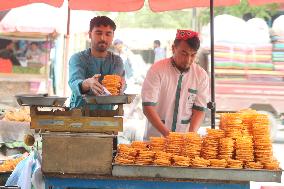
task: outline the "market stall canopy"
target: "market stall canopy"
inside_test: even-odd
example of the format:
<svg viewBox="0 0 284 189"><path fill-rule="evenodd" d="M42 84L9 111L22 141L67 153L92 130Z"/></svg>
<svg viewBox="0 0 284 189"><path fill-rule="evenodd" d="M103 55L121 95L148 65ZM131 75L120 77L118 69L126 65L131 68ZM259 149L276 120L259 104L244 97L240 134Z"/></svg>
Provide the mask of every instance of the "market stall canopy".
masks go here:
<svg viewBox="0 0 284 189"><path fill-rule="evenodd" d="M69 5L70 9L77 10L86 10L109 11L118 12L135 11L141 9L144 5L144 0L103 0L105 1L97 0L69 0ZM190 8L195 7L209 7L211 1L207 0L166 0L168 1L162 0L148 0L150 8L154 11L159 12L159 11L174 10ZM33 3L45 3L51 5L55 7L61 7L64 1L65 0L16 0L10 1L4 0L0 0L0 10L5 10L25 5ZM215 6L227 6L239 4L240 0L215 0L214 3Z"/></svg>
<svg viewBox="0 0 284 189"><path fill-rule="evenodd" d="M79 0L69 0L69 5L70 9L90 10L109 11L117 11L121 12L128 11L133 11L138 10L142 8L144 4L144 0L106 0L102 1L98 0L97 1L83 0L77 1ZM207 7L211 4L209 0L152 0L148 0L149 4L149 6L153 11L157 12L169 10L174 10L190 8L195 7ZM214 3L215 6L227 6L232 5L239 4L240 0L215 0Z"/></svg>
<svg viewBox="0 0 284 189"><path fill-rule="evenodd" d="M55 7L60 7L62 4L63 0L0 0L0 11L4 10L8 10L13 8L22 6L34 3L43 3L51 5Z"/></svg>
<svg viewBox="0 0 284 189"><path fill-rule="evenodd" d="M73 10L90 10L105 11L120 12L135 11L141 9L144 5L144 0L102 0L104 1L98 0L69 0L69 8ZM195 7L209 7L211 1L207 0L148 0L149 6L153 11L157 12L169 10L174 10L190 8ZM5 0L0 0L0 11L22 6L34 3L43 3L57 7L62 7L64 0L13 0L9 1ZM214 6L230 6L235 5L240 3L240 0L214 0ZM271 3L284 3L284 0L248 0L250 5L259 5Z"/></svg>

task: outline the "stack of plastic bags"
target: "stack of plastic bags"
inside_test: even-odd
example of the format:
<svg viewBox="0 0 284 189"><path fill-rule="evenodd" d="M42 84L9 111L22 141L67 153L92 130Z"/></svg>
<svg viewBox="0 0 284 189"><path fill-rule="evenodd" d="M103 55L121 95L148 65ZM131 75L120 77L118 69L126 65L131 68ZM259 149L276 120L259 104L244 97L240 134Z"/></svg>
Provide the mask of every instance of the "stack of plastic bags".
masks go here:
<svg viewBox="0 0 284 189"><path fill-rule="evenodd" d="M272 45L270 39L269 29L266 23L263 19L257 18L252 19L247 22L239 18L229 15L220 15L215 17L214 21L215 21L215 66L216 68L239 69L271 70L273 70L272 55ZM202 35L202 47L206 48L210 48L210 35L209 24L203 28Z"/></svg>
<svg viewBox="0 0 284 189"><path fill-rule="evenodd" d="M273 47L272 60L274 64L275 70L280 71L284 71L284 26L284 15L281 15L273 22L271 39L273 44Z"/></svg>

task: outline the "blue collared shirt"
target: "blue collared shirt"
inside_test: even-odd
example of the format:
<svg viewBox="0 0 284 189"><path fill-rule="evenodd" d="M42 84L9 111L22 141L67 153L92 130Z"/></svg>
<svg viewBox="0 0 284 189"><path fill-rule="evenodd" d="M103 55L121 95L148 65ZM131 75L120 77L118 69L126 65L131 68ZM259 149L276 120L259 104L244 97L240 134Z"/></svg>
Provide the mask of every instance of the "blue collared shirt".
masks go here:
<svg viewBox="0 0 284 189"><path fill-rule="evenodd" d="M82 96L81 86L83 81L88 78L92 77L96 74L101 74L100 81L102 80L105 75L109 75L116 74L124 77L124 66L120 57L110 52L108 54L105 58L97 58L91 55L91 50L90 48L83 51L77 53L72 56L69 61L69 80L68 82L71 89L72 93L70 101L70 108L78 108L82 107L86 105L86 103ZM90 109L111 109L110 105L98 105L90 107ZM88 94L92 95L92 92L88 92Z"/></svg>

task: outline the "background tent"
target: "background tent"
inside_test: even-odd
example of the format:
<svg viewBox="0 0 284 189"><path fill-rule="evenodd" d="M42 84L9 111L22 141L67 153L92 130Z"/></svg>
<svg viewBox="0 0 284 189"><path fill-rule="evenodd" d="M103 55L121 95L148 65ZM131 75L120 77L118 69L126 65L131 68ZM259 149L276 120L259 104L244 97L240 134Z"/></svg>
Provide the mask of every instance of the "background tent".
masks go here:
<svg viewBox="0 0 284 189"><path fill-rule="evenodd" d="M24 6L14 8L8 11L4 11L0 12L1 17L0 22L0 33L20 32L27 33L31 32L44 33L66 33L66 27L65 23L67 22L67 4L60 8L56 8L52 6L42 3L37 3ZM70 20L76 24L71 24L70 32L74 33L78 33L83 31L87 31L89 26L89 20L95 16L95 13L92 11L87 11L75 10L71 12L71 16Z"/></svg>
<svg viewBox="0 0 284 189"><path fill-rule="evenodd" d="M27 6L23 6L18 8L15 8L7 12L0 22L0 33L11 32L34 32L47 33L60 32L60 24L62 23L62 19L57 19L63 17L62 9L59 9L52 6L40 3L41 4L32 4Z"/></svg>

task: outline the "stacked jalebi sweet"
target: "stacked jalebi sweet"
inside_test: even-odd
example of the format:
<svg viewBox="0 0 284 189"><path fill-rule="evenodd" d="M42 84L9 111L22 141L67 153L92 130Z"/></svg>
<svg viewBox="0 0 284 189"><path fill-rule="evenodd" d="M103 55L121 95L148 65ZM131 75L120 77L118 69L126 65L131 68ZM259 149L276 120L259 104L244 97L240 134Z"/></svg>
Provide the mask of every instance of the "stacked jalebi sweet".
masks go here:
<svg viewBox="0 0 284 189"><path fill-rule="evenodd" d="M235 144L235 148L236 154L235 159L245 162L253 162L254 160L254 148L253 144L252 137L238 137L236 140Z"/></svg>
<svg viewBox="0 0 284 189"><path fill-rule="evenodd" d="M258 114L253 121L252 130L253 138L254 142L255 154L256 160L264 164L264 163L268 163L272 161L273 159L272 143L270 137L270 132L269 121L268 116L263 114Z"/></svg>
<svg viewBox="0 0 284 189"><path fill-rule="evenodd" d="M227 162L227 167L230 168L235 168L242 169L243 167L243 161L232 159L228 159Z"/></svg>
<svg viewBox="0 0 284 189"><path fill-rule="evenodd" d="M261 162L247 162L246 161L245 168L250 169L263 169L263 166Z"/></svg>
<svg viewBox="0 0 284 189"><path fill-rule="evenodd" d="M154 165L167 166L171 166L171 162L172 154L160 151L159 151L157 152L156 152L154 161Z"/></svg>
<svg viewBox="0 0 284 189"><path fill-rule="evenodd" d="M150 137L150 149L153 151L157 151L155 152L161 151L165 151L166 139L167 138L159 137Z"/></svg>
<svg viewBox="0 0 284 189"><path fill-rule="evenodd" d="M102 81L103 86L112 94L110 95L119 95L120 93L120 92L122 85L122 78L118 75L105 75L103 80Z"/></svg>
<svg viewBox="0 0 284 189"><path fill-rule="evenodd" d="M184 155L190 158L198 157L200 156L202 141L202 139L199 134L198 134L194 132L189 132L184 135L184 151L183 155Z"/></svg>
<svg viewBox="0 0 284 189"><path fill-rule="evenodd" d="M227 161L224 159L209 159L210 163L210 167L220 168L224 168L227 167Z"/></svg>
<svg viewBox="0 0 284 189"><path fill-rule="evenodd" d="M172 132L170 132L169 136L167 136L166 152L169 153L173 154L174 155L181 155L182 152L184 148L184 133Z"/></svg>
<svg viewBox="0 0 284 189"><path fill-rule="evenodd" d="M234 148L234 141L235 143L234 139L230 138L220 138L219 141L219 149L218 158L220 159L224 159L226 160L231 159L233 158Z"/></svg>
<svg viewBox="0 0 284 189"><path fill-rule="evenodd" d="M279 162L273 157L272 146L269 129L269 121L267 115L257 113L254 111L246 110L239 113L234 113L222 114L223 120L222 129L207 129L207 134L203 137L195 133L190 132L186 133L171 132L167 137L151 137L149 142L135 141L128 145L119 145L118 150L118 154L115 160L116 163L123 164L151 165L164 166L204 167L219 168L233 168L240 169L244 168L249 169L260 169L279 170Z"/></svg>
<svg viewBox="0 0 284 189"><path fill-rule="evenodd" d="M199 157L194 157L196 158L192 159L192 167L206 167L210 166L210 160L206 160L206 159Z"/></svg>
<svg viewBox="0 0 284 189"><path fill-rule="evenodd" d="M207 134L203 139L203 141L201 151L201 156L205 159L217 159L218 155L219 140L220 138L224 138L224 134L225 135L223 130L211 129L207 129Z"/></svg>
<svg viewBox="0 0 284 189"><path fill-rule="evenodd" d="M155 152L148 150L140 150L138 154L138 155L135 160L135 164L142 165L149 165L153 164L155 155Z"/></svg>
<svg viewBox="0 0 284 189"><path fill-rule="evenodd" d="M119 144L121 145L118 145L118 153L115 159L115 162L119 164L134 164L135 162L136 157L138 152L136 149L130 147L132 146L124 144Z"/></svg>
<svg viewBox="0 0 284 189"><path fill-rule="evenodd" d="M225 131L225 135L226 137L235 139L239 137L243 136L243 130L244 128L242 122L242 118L241 114L237 113L230 113L226 114L222 114L221 116L222 120L221 118L222 129Z"/></svg>
<svg viewBox="0 0 284 189"><path fill-rule="evenodd" d="M189 157L174 155L173 158L173 165L176 166L183 166L187 167L191 165L191 161Z"/></svg>
<svg viewBox="0 0 284 189"><path fill-rule="evenodd" d="M19 109L12 109L14 110L5 111L4 117L3 120L8 121L12 121L25 122L29 122L31 121L30 112L29 108L27 107L22 107Z"/></svg>

